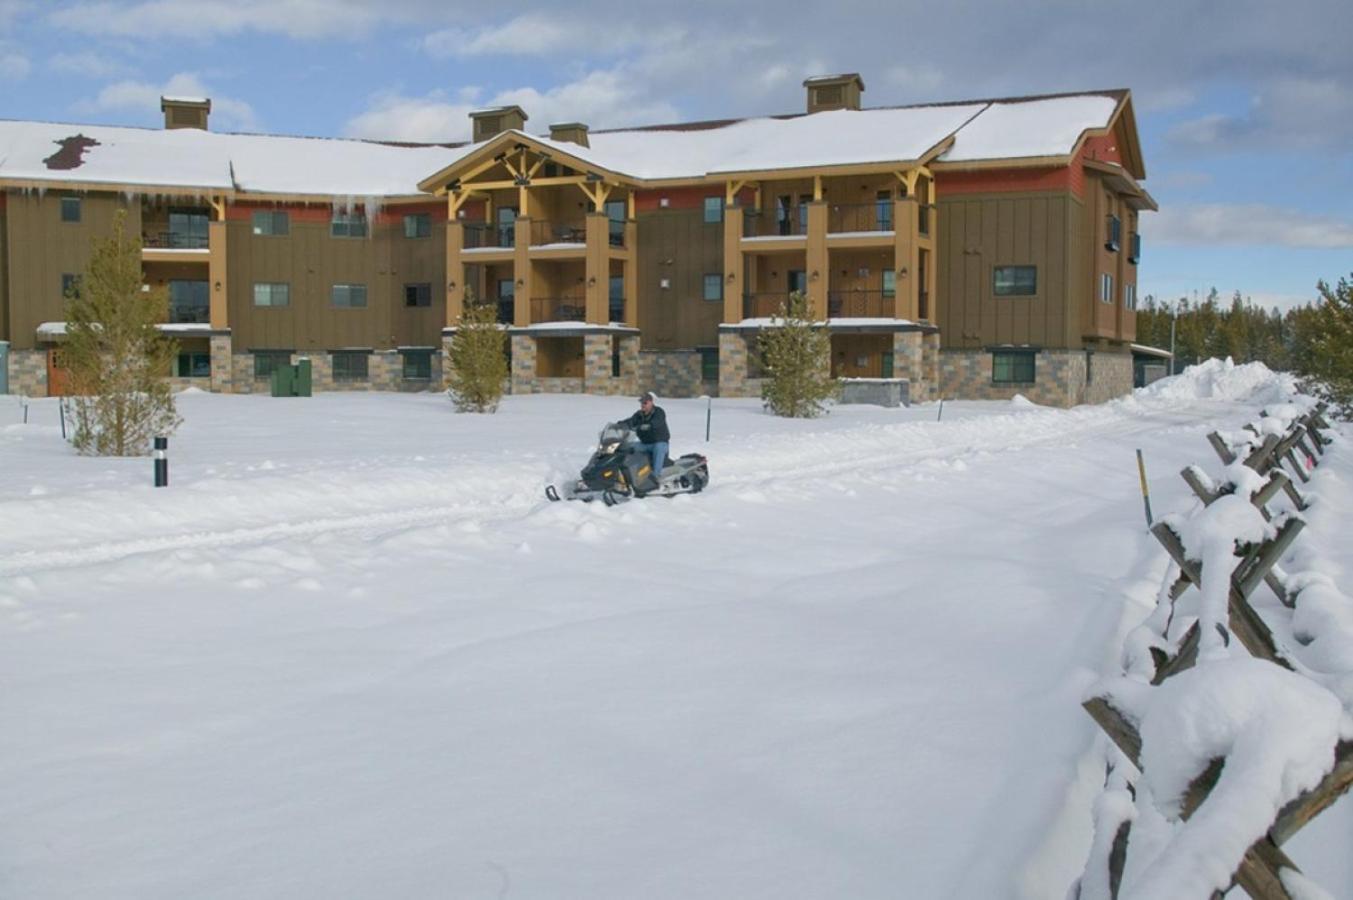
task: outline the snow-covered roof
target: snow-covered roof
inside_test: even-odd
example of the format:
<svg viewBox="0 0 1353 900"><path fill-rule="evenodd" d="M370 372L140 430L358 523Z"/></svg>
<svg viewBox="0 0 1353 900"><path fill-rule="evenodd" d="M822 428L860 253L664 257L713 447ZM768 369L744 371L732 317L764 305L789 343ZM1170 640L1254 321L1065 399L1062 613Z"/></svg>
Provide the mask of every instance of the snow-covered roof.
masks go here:
<svg viewBox="0 0 1353 900"><path fill-rule="evenodd" d="M464 151L438 146L403 146L355 140L216 133L197 129L151 129L0 120L0 179L118 184L337 196L390 196L418 194L417 181L457 158Z"/></svg>
<svg viewBox="0 0 1353 900"><path fill-rule="evenodd" d="M510 132L593 166L638 180L674 179L829 166L904 162L919 159L952 137L953 143L937 159L945 163L1068 155L1086 130L1108 126L1120 100L1115 94L1082 94L1051 97L861 110L831 110L808 115L754 118L725 122L591 132L588 147L518 132ZM345 197L411 196L420 192L417 185L481 150L487 142L458 146L395 144L358 140L219 133L194 129L168 130L0 120L0 179L87 183Z"/></svg>

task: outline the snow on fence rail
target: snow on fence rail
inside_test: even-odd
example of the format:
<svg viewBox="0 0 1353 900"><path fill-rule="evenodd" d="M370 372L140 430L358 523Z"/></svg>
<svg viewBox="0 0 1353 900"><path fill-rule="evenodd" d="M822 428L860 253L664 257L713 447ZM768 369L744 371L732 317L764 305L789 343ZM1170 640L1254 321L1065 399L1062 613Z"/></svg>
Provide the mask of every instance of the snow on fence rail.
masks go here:
<svg viewBox="0 0 1353 900"><path fill-rule="evenodd" d="M1224 467L1220 480L1194 465L1180 473L1201 504L1188 514L1168 516L1150 528L1171 559L1155 610L1125 641L1123 674L1096 684L1083 705L1113 743L1104 790L1094 809L1095 833L1087 866L1070 895L1081 900L1126 897L1160 900L1214 897L1237 883L1256 900L1325 896L1282 851L1282 844L1353 785L1353 743L1346 709L1353 709L1353 672L1317 663L1353 659L1353 632L1332 609L1353 606L1325 577L1314 572L1286 573L1280 566L1306 525L1303 514L1317 498L1304 495L1293 479L1307 485L1334 437L1323 404L1297 397L1297 402L1268 407L1241 432L1207 436ZM1324 640L1321 653L1302 654ZM1279 605L1259 593L1265 585ZM1267 619L1256 610L1257 599L1269 613ZM1232 653L1234 639L1248 654ZM1343 653L1326 652L1332 641Z"/></svg>

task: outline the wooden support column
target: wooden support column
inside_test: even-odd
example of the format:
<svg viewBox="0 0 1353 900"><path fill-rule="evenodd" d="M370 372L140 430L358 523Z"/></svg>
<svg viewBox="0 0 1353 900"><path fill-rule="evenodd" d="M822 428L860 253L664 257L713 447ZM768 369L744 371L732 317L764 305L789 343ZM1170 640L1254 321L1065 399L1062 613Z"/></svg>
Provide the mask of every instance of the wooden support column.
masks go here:
<svg viewBox="0 0 1353 900"><path fill-rule="evenodd" d="M229 330L227 260L227 224L224 220L224 202L218 209L218 220L209 223L209 235L208 281L210 285L209 314L210 326L215 330Z"/></svg>
<svg viewBox="0 0 1353 900"><path fill-rule="evenodd" d="M744 316L744 295L747 291L744 274L744 258L741 248L741 237L744 225L744 210L736 205L725 209L723 227L723 323L739 323Z"/></svg>
<svg viewBox="0 0 1353 900"><path fill-rule="evenodd" d="M514 221L514 254L513 258L514 300L514 326L523 327L531 325L532 291L532 266L529 255L531 231L531 221L528 217L520 216Z"/></svg>
<svg viewBox="0 0 1353 900"><path fill-rule="evenodd" d="M827 204L818 199L807 205L806 267L808 290L808 315L813 322L826 320L828 311L827 292L830 276L827 242L828 212ZM820 192L820 176L815 179L815 194Z"/></svg>
<svg viewBox="0 0 1353 900"><path fill-rule="evenodd" d="M609 219L604 212L588 213L585 218L586 247L585 252L585 321L590 324L606 324L609 318Z"/></svg>
<svg viewBox="0 0 1353 900"><path fill-rule="evenodd" d="M895 317L915 321L917 316L920 281L917 275L919 256L917 242L918 207L914 197L894 199L894 225Z"/></svg>
<svg viewBox="0 0 1353 900"><path fill-rule="evenodd" d="M445 316L444 327L454 326L459 320L463 312L466 293L465 272L462 257L464 226L457 218L447 222L445 251L446 255ZM482 302L484 297L475 297L477 301Z"/></svg>
<svg viewBox="0 0 1353 900"><path fill-rule="evenodd" d="M624 323L639 328L638 303L638 272L637 223L631 215L625 226L625 237L626 251L624 259ZM635 197L631 191L629 203L632 211Z"/></svg>

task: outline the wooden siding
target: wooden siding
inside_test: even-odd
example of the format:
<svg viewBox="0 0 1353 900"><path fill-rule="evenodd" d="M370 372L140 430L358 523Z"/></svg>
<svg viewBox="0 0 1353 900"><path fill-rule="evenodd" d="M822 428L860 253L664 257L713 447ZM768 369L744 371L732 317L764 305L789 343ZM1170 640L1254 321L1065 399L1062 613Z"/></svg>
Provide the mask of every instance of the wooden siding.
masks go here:
<svg viewBox="0 0 1353 900"><path fill-rule="evenodd" d="M9 294L9 268L7 246L7 231L8 227L6 205L7 195L0 192L0 341L11 341Z"/></svg>
<svg viewBox="0 0 1353 900"><path fill-rule="evenodd" d="M35 349L35 328L44 321L65 321L65 299L62 294L62 274L81 274L87 265L93 240L105 238L110 234L116 211L126 209L128 234L139 235L141 226L140 199L129 203L121 195L86 193L78 194L82 201L81 221L77 223L62 222L60 212L62 192L52 191L42 195L11 192L6 203L7 237L5 274L9 285L9 334L13 350Z"/></svg>
<svg viewBox="0 0 1353 900"><path fill-rule="evenodd" d="M293 216L288 236L254 236L248 221L229 221L229 321L236 351L273 348L303 351L354 347L439 346L444 317L445 261L445 222L435 216L428 238L404 238L401 215L373 225L367 238L331 238L327 212L322 223ZM253 285L264 281L290 284L290 306L281 308L254 307ZM337 283L366 284L367 308L343 309L331 306L331 287ZM430 283L432 302L428 307L405 307L405 284Z"/></svg>
<svg viewBox="0 0 1353 900"><path fill-rule="evenodd" d="M938 242L937 308L944 347L975 349L996 344L1028 344L1046 347L1080 346L1071 323L1070 305L1076 271L1073 235L1077 228L1079 203L1067 192L1062 193L944 197L940 198L940 234ZM994 296L993 281L996 266L1032 265L1037 267L1037 292L1031 296Z"/></svg>
<svg viewBox="0 0 1353 900"><path fill-rule="evenodd" d="M706 273L723 273L723 223L703 223L703 208L667 209L639 214L637 225L639 245L638 266L639 320L643 329L644 349L686 349L699 346L717 345L723 306L721 302L703 300L703 280ZM663 278L669 279L669 288L660 287Z"/></svg>

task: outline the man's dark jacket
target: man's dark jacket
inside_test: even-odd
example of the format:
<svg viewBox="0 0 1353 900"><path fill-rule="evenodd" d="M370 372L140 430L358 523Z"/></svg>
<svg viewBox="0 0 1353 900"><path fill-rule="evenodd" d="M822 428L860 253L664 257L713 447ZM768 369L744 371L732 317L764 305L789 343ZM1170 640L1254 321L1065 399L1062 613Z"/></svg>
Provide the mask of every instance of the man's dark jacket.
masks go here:
<svg viewBox="0 0 1353 900"><path fill-rule="evenodd" d="M646 413L641 409L634 414L625 421L634 432L640 442L648 444L663 442L670 442L670 435L664 410L655 405L650 413Z"/></svg>

